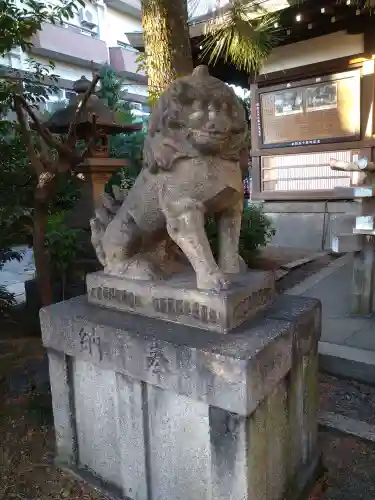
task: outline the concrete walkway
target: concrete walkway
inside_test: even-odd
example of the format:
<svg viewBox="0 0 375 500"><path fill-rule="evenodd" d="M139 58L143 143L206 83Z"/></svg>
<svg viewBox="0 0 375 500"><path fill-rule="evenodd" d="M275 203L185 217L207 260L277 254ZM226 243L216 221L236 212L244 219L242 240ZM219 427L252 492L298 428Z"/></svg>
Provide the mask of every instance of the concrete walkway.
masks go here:
<svg viewBox="0 0 375 500"><path fill-rule="evenodd" d="M349 314L353 259L353 254L347 254L287 292L290 294L301 295L320 299L322 303L322 335L319 350L321 367L329 372L339 376L349 377L370 383L375 383L375 316L364 318L354 317Z"/></svg>
<svg viewBox="0 0 375 500"><path fill-rule="evenodd" d="M24 246L22 247L15 247L14 249L22 254L22 258L21 263L15 260L6 262L0 272L0 285L5 285L9 292L14 293L16 302L21 305L25 300L25 289L24 282L33 278L35 274L35 267L33 257L33 252L31 248Z"/></svg>

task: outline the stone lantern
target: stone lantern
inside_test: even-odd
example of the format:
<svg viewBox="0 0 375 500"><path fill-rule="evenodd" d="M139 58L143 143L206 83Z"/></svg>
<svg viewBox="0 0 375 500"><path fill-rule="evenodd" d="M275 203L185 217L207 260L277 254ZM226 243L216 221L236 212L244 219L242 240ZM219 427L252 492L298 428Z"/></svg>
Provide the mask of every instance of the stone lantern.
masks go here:
<svg viewBox="0 0 375 500"><path fill-rule="evenodd" d="M122 166L128 164L127 160L111 158L109 156L109 136L122 133L130 133L141 130L143 124L119 124L116 119L115 114L98 95L92 94L89 99L77 122L76 129L76 141L83 140L88 143L94 134L93 125L95 119L95 131L98 138L89 155L82 164L78 165L75 171L82 174L86 182L83 188L82 199L77 208L74 225L87 225L88 221L104 190L105 185L112 175ZM73 88L77 95L72 98L68 106L56 112L47 120L42 125L54 134L66 134L75 115L77 103L81 101L91 82L83 76L73 84Z"/></svg>

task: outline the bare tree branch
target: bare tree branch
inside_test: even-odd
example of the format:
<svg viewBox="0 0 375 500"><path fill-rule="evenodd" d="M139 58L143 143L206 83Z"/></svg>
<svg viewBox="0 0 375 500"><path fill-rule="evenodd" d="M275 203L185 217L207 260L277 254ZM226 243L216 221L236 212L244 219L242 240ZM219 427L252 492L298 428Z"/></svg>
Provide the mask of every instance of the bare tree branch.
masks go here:
<svg viewBox="0 0 375 500"><path fill-rule="evenodd" d="M76 124L80 117L86 105L98 82L100 78L99 74L96 74L93 78L88 89L86 91L82 99L78 104L76 109L75 114L70 124L67 136L67 143L71 142L72 138L74 137L75 133Z"/></svg>
<svg viewBox="0 0 375 500"><path fill-rule="evenodd" d="M96 116L95 113L92 117L92 128L93 134L90 140L84 150L81 154L76 156L76 158L68 163L60 160L58 167L59 168L59 172L64 173L70 170L74 170L79 164L81 164L90 153L93 147L96 143L97 138L96 129Z"/></svg>
<svg viewBox="0 0 375 500"><path fill-rule="evenodd" d="M23 139L25 143L28 152L29 158L31 163L35 169L38 176L43 173L44 169L43 165L35 150L32 140L30 129L28 127L27 123L22 107L22 101L20 96L14 96L14 106Z"/></svg>
<svg viewBox="0 0 375 500"><path fill-rule="evenodd" d="M70 124L68 133L65 139L61 142L55 139L52 134L40 121L24 97L18 94L14 97L16 111L24 139L27 145L30 161L38 168L37 173L39 178L48 171L49 175L40 184L39 188L43 188L50 182L57 172L64 173L75 169L90 153L97 140L96 125L96 114L92 118L92 137L81 154L75 153L75 129L81 113L84 109L91 94L92 94L99 79L98 74L93 77L92 82L79 103L76 109L74 117ZM34 124L40 138L40 147L41 157L38 156L33 145L31 136L24 113L25 110ZM49 155L44 144L50 148L57 151L59 158L55 160Z"/></svg>
<svg viewBox="0 0 375 500"><path fill-rule="evenodd" d="M68 158L72 161L76 161L78 157L72 150L71 148L67 146L63 143L55 139L50 131L43 126L27 102L22 96L18 96L22 105L34 123L37 131L48 146L57 150L59 154L60 154Z"/></svg>
<svg viewBox="0 0 375 500"><path fill-rule="evenodd" d="M52 135L49 130L44 127L43 126L35 114L31 107L23 96L17 96L25 110L30 117L31 119L34 123L37 130L39 134L43 139L50 147L54 147L54 142L55 142Z"/></svg>

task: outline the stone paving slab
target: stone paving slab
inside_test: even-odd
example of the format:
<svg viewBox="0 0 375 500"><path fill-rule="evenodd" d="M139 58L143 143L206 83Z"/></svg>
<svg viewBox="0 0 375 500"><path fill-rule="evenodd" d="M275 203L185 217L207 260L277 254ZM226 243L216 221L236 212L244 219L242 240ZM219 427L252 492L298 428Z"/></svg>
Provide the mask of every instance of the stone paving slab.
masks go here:
<svg viewBox="0 0 375 500"><path fill-rule="evenodd" d="M324 269L285 293L320 299L322 306L322 334L319 349L322 368L334 374L371 383L375 383L375 315L371 317L354 317L349 314L353 259L353 254L347 254L328 266Z"/></svg>
<svg viewBox="0 0 375 500"><path fill-rule="evenodd" d="M355 436L363 440L368 441L375 442L375 427L365 422L360 421L335 413L321 413L318 420L320 425L332 429L337 430L343 433Z"/></svg>

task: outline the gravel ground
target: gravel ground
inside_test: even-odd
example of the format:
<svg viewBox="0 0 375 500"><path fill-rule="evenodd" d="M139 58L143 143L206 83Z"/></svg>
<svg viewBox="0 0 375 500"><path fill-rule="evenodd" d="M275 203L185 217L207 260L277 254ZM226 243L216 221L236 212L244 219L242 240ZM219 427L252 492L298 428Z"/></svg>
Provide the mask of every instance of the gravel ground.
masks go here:
<svg viewBox="0 0 375 500"><path fill-rule="evenodd" d="M0 434L1 438L0 451L0 500L106 500L106 498L87 486L59 470L53 465L54 449L54 439L53 422L47 363L45 353L39 340L27 338L0 342Z"/></svg>
<svg viewBox="0 0 375 500"><path fill-rule="evenodd" d="M340 379L324 374L320 374L320 406L322 411L327 412L333 412L338 413L350 418L366 422L371 425L375 425L375 387L370 386L350 380Z"/></svg>
<svg viewBox="0 0 375 500"><path fill-rule="evenodd" d="M375 446L350 436L330 432L320 432L321 447L323 451L324 463L328 470L327 479L327 483L328 487L322 500L375 500Z"/></svg>

